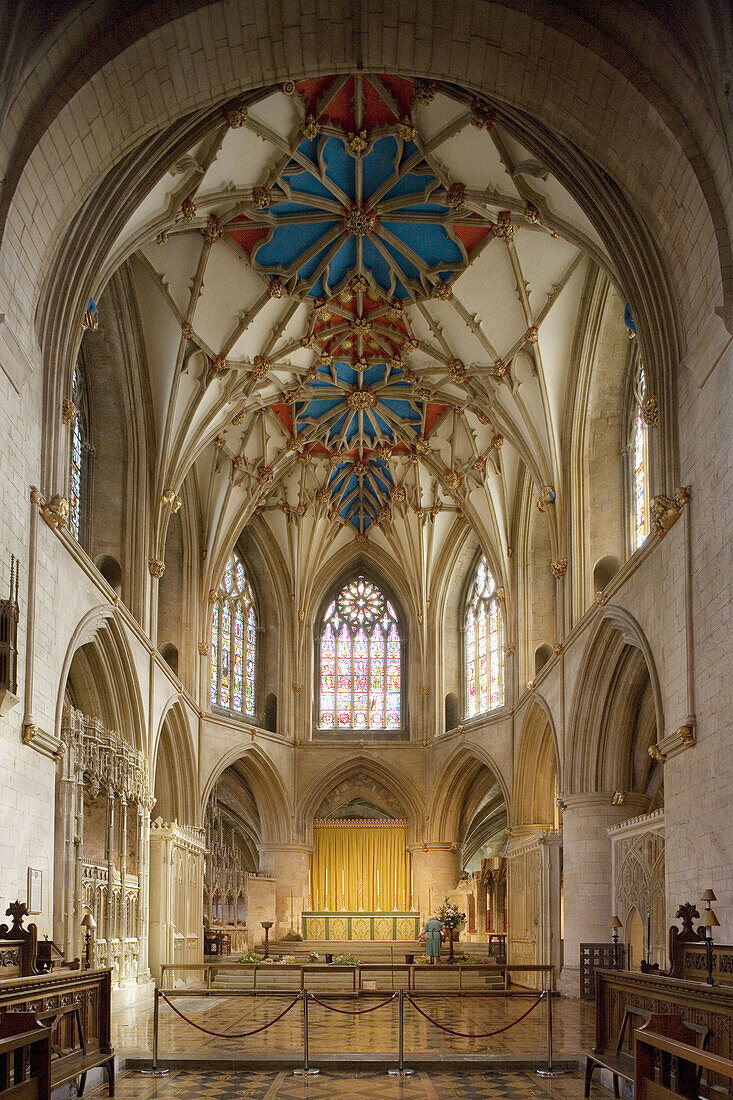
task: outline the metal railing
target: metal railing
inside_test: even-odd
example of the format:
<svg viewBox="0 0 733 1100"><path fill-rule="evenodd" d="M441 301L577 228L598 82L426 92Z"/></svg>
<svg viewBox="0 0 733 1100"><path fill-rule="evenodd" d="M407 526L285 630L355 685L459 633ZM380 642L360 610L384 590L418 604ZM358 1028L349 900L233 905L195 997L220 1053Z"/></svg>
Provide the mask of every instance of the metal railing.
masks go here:
<svg viewBox="0 0 733 1100"><path fill-rule="evenodd" d="M432 982L457 977L457 992L476 993L475 987L465 988L464 975L473 973L502 976L504 990L512 987L512 974L529 973L551 974L551 979L548 988L555 990L554 966L537 964L458 963L433 966L422 964L363 963L350 965L311 963L286 963L272 962L250 963L224 962L204 962L200 963L174 963L161 965L160 987L167 990L166 977L175 973L201 973L206 988L210 990L216 973L252 975L252 992L269 992L257 986L258 975L298 974L297 984L293 988L305 989L307 977L323 974L333 975L350 975L353 993L364 991L363 980L365 974L390 974L390 990L396 990L395 975L406 975L408 990L418 991L417 976L421 975ZM419 992L430 991L422 987Z"/></svg>
<svg viewBox="0 0 733 1100"><path fill-rule="evenodd" d="M520 1023L544 1000L546 1007L546 1065L536 1071L542 1076L553 1076L564 1071L556 1069L553 1059L553 1014L552 1005L555 975L553 966L506 966L501 970L518 972L539 972L550 976L542 990L527 989L453 990L454 995L506 1000L533 997L536 1001L515 1020L492 1031L476 1035L458 1032L442 1025L420 1009L413 997L442 998L452 991L438 990L415 990L414 984L394 990L369 990L366 996L386 996L387 1000L375 1007L353 1011L331 1008L322 998L347 997L360 999L364 994L360 982L357 989L357 974L369 969L386 970L390 967L371 964L347 967L289 964L213 964L166 964L162 969L161 981L166 971L183 970L206 970L207 982L204 988L170 989L156 986L154 993L152 1072L166 1072L159 1069L159 1037L160 1001L167 1003L183 1020L204 1033L224 1039L242 1039L266 1030L278 1022L300 1001L302 1005L302 1068L293 1072L305 1074L319 1073L310 1065L309 1034L309 1001L314 1001L324 1008L350 1015L360 1015L383 1008L398 1000L398 1045L395 1074L408 1074L413 1071L405 1068L404 1005L406 999L433 1025L451 1035L471 1039L484 1039L508 1030ZM171 1003L175 999L211 997L221 998L251 996L292 997L295 991L295 996L289 1005L272 1020L245 1033L234 1034L220 1033L197 1024ZM299 989L214 989L211 984L211 970L240 968L245 967L300 971ZM353 990L346 992L322 991L317 994L305 986L305 972L333 974L336 969L352 973ZM466 966L466 970L488 970L484 964ZM400 971L416 969L406 964L393 968Z"/></svg>

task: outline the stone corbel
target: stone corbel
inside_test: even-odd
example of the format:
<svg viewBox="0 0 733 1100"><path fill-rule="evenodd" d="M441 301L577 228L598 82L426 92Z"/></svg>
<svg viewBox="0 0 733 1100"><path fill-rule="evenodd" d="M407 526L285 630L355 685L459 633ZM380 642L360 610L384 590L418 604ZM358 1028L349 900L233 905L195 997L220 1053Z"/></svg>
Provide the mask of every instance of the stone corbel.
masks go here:
<svg viewBox="0 0 733 1100"><path fill-rule="evenodd" d="M19 697L11 692L7 689L0 689L0 718L6 717L10 712L19 702Z"/></svg>
<svg viewBox="0 0 733 1100"><path fill-rule="evenodd" d="M31 723L24 725L22 735L23 743L32 748L40 754L56 761L62 758L66 747L63 740Z"/></svg>
<svg viewBox="0 0 733 1100"><path fill-rule="evenodd" d="M656 759L662 758L661 762L674 757L697 744L693 725L687 724L680 727L660 740L657 744L650 747L649 755ZM659 756L651 750L656 749Z"/></svg>

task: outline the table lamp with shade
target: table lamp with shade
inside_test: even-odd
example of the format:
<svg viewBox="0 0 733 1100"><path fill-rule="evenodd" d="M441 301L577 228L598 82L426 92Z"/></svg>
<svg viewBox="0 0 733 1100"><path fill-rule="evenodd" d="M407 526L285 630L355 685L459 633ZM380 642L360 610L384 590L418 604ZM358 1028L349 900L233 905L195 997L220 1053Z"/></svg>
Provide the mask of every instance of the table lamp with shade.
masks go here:
<svg viewBox="0 0 733 1100"><path fill-rule="evenodd" d="M96 922L91 911L86 911L81 921L81 925L84 930L85 948L85 962L84 969L91 969L91 945L93 933L96 928Z"/></svg>
<svg viewBox="0 0 733 1100"><path fill-rule="evenodd" d="M618 916L614 914L611 921L613 944L614 942L615 965L616 969L621 969L620 964L620 955L618 949L619 931L622 927L622 923Z"/></svg>
<svg viewBox="0 0 733 1100"><path fill-rule="evenodd" d="M713 972L713 965L714 963L712 929L719 926L719 922L712 908L709 907L704 910L702 921L702 926L705 932L706 957L707 971L707 984L714 985Z"/></svg>
<svg viewBox="0 0 733 1100"><path fill-rule="evenodd" d="M704 893L701 900L702 900L706 903L705 907L707 911L711 909L711 902L717 901L717 898L713 890L709 888Z"/></svg>

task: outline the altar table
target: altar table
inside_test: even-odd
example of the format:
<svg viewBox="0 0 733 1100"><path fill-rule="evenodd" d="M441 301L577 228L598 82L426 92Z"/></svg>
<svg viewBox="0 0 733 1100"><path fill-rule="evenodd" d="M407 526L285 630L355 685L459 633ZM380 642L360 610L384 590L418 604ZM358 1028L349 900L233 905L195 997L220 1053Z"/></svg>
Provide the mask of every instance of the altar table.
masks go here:
<svg viewBox="0 0 733 1100"><path fill-rule="evenodd" d="M302 912L302 933L304 940L329 941L408 941L413 942L418 939L420 932L420 914L415 912Z"/></svg>

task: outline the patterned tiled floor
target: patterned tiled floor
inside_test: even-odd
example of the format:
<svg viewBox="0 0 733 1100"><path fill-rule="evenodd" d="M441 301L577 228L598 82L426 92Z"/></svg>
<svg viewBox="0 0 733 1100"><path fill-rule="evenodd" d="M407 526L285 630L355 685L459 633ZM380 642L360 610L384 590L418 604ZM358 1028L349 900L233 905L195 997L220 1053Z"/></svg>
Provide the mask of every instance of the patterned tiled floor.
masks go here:
<svg viewBox="0 0 733 1100"><path fill-rule="evenodd" d="M396 1080L381 1072L344 1074L326 1073L314 1078L300 1079L287 1072L195 1072L173 1071L167 1078L153 1079L142 1077L134 1071L124 1070L118 1082L117 1095L122 1100L339 1100L496 1100L579 1100L583 1094L583 1081L577 1071L549 1081L542 1081L532 1072L482 1074L435 1072L418 1072L413 1077ZM106 1086L97 1086L84 1094L92 1100L106 1095ZM591 1097L609 1096L594 1086Z"/></svg>
<svg viewBox="0 0 733 1100"><path fill-rule="evenodd" d="M299 1002L281 1022L249 1039L229 1040L208 1036L176 1017L169 1007L160 1007L159 1057L273 1058L274 1064L279 1056L297 1057L302 1050L302 1009ZM508 1057L542 1056L546 1049L546 1006L542 1004L517 1026L490 1039L455 1039L431 1025L411 1006L405 1005L405 1052L442 1058L452 1054L497 1055ZM308 1011L311 1055L382 1056L391 1062L397 1049L397 1002L360 1017L341 1015L311 1003ZM273 1019L288 1003L289 997L197 997L176 1000L176 1004L189 1018L212 1030L225 1033L249 1031ZM418 999L422 1008L442 1024L459 1031L479 1033L500 1028L522 1014L533 1000L452 996ZM560 999L553 1001L555 1054L576 1057L594 1043L594 1006L582 1002ZM140 1006L113 1013L113 1043L119 1055L149 1056L152 1043L152 1011ZM331 1000L335 1007L362 1009L374 1001Z"/></svg>

